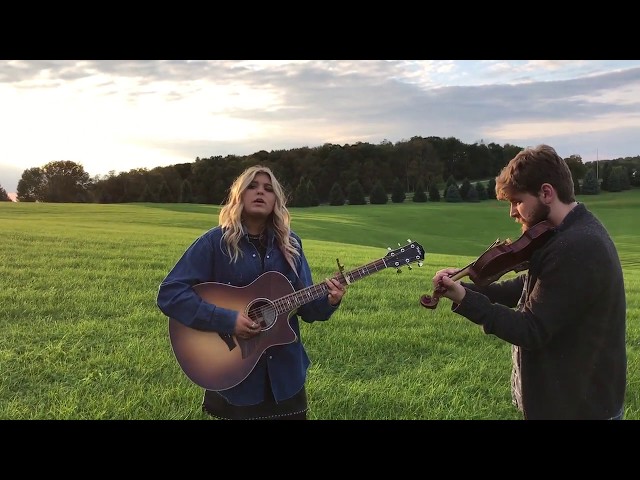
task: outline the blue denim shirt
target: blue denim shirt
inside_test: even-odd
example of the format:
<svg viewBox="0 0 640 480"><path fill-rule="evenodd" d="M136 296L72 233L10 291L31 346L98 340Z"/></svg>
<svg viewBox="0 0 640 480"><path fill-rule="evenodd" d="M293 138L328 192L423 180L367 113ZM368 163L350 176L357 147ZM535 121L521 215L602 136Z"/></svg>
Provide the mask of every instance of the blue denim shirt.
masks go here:
<svg viewBox="0 0 640 480"><path fill-rule="evenodd" d="M281 251L274 244L273 231L267 231L268 243L264 260L264 270L261 257L255 246L250 243L246 234L241 240L239 246L243 253L236 263L231 263L222 238L222 229L218 226L207 231L190 245L160 285L157 297L157 306L167 317L172 318L189 327L233 335L237 312L202 300L191 287L196 284L206 282L216 282L244 288L268 270L282 273L296 290L313 285L311 271L303 251L301 239L292 231L291 235L299 242L301 254L296 263L297 273L292 270ZM266 370L276 402L292 397L303 387L310 362L309 358L300 339L299 318L307 322L327 320L338 308L329 304L326 295L300 306L288 320L297 337L294 342L267 348L251 373L240 383L234 387L218 392L234 405L253 405L264 401Z"/></svg>

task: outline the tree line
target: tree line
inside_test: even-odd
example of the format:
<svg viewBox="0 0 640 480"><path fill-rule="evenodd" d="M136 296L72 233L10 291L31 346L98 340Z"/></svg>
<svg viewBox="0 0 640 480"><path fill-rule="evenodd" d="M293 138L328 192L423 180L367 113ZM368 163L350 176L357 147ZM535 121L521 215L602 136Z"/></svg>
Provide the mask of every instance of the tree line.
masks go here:
<svg viewBox="0 0 640 480"><path fill-rule="evenodd" d="M18 184L17 200L23 202L120 203L141 202L222 204L234 179L248 166L259 164L271 167L289 194L289 205L303 207L324 204L334 205L396 202L404 202L410 193L412 201L478 201L495 197L495 175L523 148L515 145L478 142L466 144L453 137L414 137L394 144L386 140L377 145L361 142L351 145L324 144L318 147L304 147L287 150L261 151L245 156L214 156L206 158L197 157L194 162L149 169L140 168L118 173L114 171L91 178L81 165L69 160L56 161L25 170ZM579 154L565 158L573 176L576 193L597 194L600 190L619 191L640 185L640 156L583 163ZM0 185L0 200L10 200L4 189Z"/></svg>

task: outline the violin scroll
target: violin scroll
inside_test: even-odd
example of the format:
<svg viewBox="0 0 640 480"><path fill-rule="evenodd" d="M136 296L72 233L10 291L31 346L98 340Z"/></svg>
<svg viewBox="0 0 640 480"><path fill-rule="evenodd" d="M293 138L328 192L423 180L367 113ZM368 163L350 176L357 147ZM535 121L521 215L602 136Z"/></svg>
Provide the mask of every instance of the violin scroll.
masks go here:
<svg viewBox="0 0 640 480"><path fill-rule="evenodd" d="M439 285L439 286L435 288L433 294L430 296L426 294L420 297L420 303L423 307L431 309L435 309L438 305L439 299L446 291L443 285ZM470 265L448 276L455 281L464 277L469 274Z"/></svg>
<svg viewBox="0 0 640 480"><path fill-rule="evenodd" d="M439 300L440 296L436 294L435 290L432 296L425 294L420 297L420 303L423 307L431 309L435 309L437 307Z"/></svg>

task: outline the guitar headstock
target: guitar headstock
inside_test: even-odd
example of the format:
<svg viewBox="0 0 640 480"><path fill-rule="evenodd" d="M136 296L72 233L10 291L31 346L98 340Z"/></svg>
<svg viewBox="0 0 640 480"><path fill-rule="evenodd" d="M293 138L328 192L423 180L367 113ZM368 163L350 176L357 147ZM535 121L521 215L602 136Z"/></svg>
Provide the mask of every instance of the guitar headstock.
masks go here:
<svg viewBox="0 0 640 480"><path fill-rule="evenodd" d="M388 249L390 250L385 256L383 260L387 267L396 267L398 269L404 265L409 265L415 262L419 262L418 265L422 267L422 262L426 256L423 248L420 244L409 239L409 243L394 250Z"/></svg>

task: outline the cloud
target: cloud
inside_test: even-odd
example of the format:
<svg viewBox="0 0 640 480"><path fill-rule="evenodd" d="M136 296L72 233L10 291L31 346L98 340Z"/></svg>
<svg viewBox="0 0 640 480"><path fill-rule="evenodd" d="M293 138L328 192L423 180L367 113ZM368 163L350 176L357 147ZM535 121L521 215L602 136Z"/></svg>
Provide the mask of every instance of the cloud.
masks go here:
<svg viewBox="0 0 640 480"><path fill-rule="evenodd" d="M608 60L463 61L457 60L417 61L402 60L192 61L179 60L71 61L0 61L0 132L0 163L10 164L21 171L57 160L70 160L80 164L92 175L189 162L201 157L251 154L255 152L335 144L398 142L416 136L454 137L466 143L507 143L524 146L550 142L562 156L581 155L584 161L638 155L637 139L640 132L640 61ZM8 192L16 187L15 175L0 178Z"/></svg>

